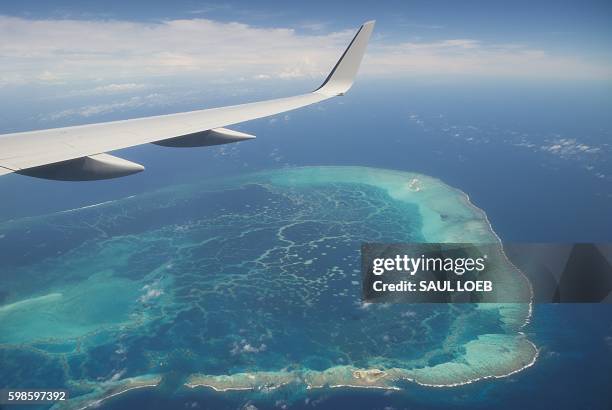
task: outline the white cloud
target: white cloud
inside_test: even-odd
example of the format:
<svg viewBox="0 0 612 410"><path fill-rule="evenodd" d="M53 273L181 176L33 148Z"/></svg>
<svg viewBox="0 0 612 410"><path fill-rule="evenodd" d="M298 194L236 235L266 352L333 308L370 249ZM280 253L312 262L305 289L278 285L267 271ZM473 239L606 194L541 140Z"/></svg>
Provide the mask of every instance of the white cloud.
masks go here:
<svg viewBox="0 0 612 410"><path fill-rule="evenodd" d="M265 351L268 347L263 343L258 346L249 343L244 339L239 343L233 343L230 353L234 355L245 353L259 353Z"/></svg>
<svg viewBox="0 0 612 410"><path fill-rule="evenodd" d="M142 290L146 292L139 298L139 302L146 303L164 294L164 293L163 289L156 287L160 284L156 283L152 285L147 285L143 286Z"/></svg>
<svg viewBox="0 0 612 410"><path fill-rule="evenodd" d="M329 25L329 23L321 22L305 22L300 25L300 28L314 32L320 32L327 29Z"/></svg>
<svg viewBox="0 0 612 410"><path fill-rule="evenodd" d="M52 99L88 96L107 96L119 94L126 94L135 93L152 88L150 85L137 83L112 83L91 88L78 88L70 91L66 91L59 95L53 95L46 98Z"/></svg>
<svg viewBox="0 0 612 410"><path fill-rule="evenodd" d="M595 154L601 152L601 148L587 145L579 142L575 139L571 138L558 138L547 144L541 146L541 150L563 157L572 157L584 154Z"/></svg>
<svg viewBox="0 0 612 410"><path fill-rule="evenodd" d="M143 96L135 96L128 99L106 103L87 105L81 107L68 109L50 114L41 119L46 120L55 120L72 117L89 117L102 114L105 114L117 111L132 109L145 106L151 107L163 104L166 100L162 94L155 93Z"/></svg>
<svg viewBox="0 0 612 410"><path fill-rule="evenodd" d="M85 90L86 93L89 92L92 94L110 94L128 92L138 91L147 87L143 84L129 83L122 83L120 84L110 84L96 87L90 90Z"/></svg>
<svg viewBox="0 0 612 410"><path fill-rule="evenodd" d="M370 52L370 59L378 61L376 65L371 65L369 71L374 74L400 74L404 75L421 74L443 75L454 74L546 78L612 79L612 70L609 65L587 62L577 56L553 55L545 51L518 44L491 44L472 39L449 39L435 42L409 42L398 44L381 44Z"/></svg>
<svg viewBox="0 0 612 410"><path fill-rule="evenodd" d="M102 79L116 81L122 78L135 78L155 75L193 73L214 77L269 75L287 77L318 75L328 70L344 45L350 39L352 32L346 31L320 35L298 35L290 28L257 28L239 23L222 23L205 19L173 20L156 23L147 23L124 21L50 20L31 20L0 15L0 84L94 80Z"/></svg>
<svg viewBox="0 0 612 410"><path fill-rule="evenodd" d="M198 18L153 22L141 22L110 20L37 20L0 16L0 86L29 83L59 83L100 80L117 84L133 84L128 79L165 75L183 75L187 73L218 79L241 77L250 79L314 77L324 77L353 34L353 29L321 34L325 25L309 24L318 30L300 34L289 28L261 28L233 22L227 23ZM472 39L451 39L429 42L407 42L393 43L390 36L374 39L364 63L363 73L381 76L407 76L415 74L459 74L557 77L612 78L610 65L585 62L576 56L551 55L545 51L515 44L495 45ZM98 91L120 92L120 87Z"/></svg>

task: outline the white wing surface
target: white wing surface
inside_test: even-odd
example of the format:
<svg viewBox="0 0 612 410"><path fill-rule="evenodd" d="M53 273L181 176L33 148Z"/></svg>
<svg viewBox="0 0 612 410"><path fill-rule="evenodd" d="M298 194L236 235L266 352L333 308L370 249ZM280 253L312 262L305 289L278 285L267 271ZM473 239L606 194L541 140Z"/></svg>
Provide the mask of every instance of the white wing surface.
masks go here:
<svg viewBox="0 0 612 410"><path fill-rule="evenodd" d="M58 180L87 180L119 177L142 171L144 166L107 154L108 152L147 143L176 147L188 147L214 145L254 138L250 135L222 128L229 125L286 112L344 94L352 85L374 27L374 21L363 24L323 84L313 92L296 96L238 105L143 118L44 130L0 135L0 175L15 172L25 175Z"/></svg>

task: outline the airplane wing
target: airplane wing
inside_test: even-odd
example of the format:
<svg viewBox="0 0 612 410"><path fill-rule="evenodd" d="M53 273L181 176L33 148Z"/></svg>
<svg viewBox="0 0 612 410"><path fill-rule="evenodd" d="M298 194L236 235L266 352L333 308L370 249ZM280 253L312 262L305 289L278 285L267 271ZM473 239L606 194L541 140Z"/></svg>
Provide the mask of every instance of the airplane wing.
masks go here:
<svg viewBox="0 0 612 410"><path fill-rule="evenodd" d="M352 85L374 27L374 20L363 24L322 85L313 92L296 96L238 105L165 115L86 125L0 135L0 175L14 172L25 175L56 180L89 180L113 178L132 174L144 170L142 165L111 155L107 152L147 143L155 143L162 146L179 147L207 146L240 141L255 137L250 135L222 128L229 125L273 115L313 104L345 93Z"/></svg>

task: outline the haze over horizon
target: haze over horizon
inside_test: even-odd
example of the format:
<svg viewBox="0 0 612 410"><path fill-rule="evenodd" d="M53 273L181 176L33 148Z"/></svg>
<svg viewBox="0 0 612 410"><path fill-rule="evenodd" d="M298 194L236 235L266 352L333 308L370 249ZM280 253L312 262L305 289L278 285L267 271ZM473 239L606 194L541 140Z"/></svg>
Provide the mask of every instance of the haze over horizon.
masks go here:
<svg viewBox="0 0 612 410"><path fill-rule="evenodd" d="M592 2L588 8L581 2L539 2L528 7L506 7L485 2L472 2L459 8L451 2L384 2L375 10L362 5L326 4L324 9L316 2L289 8L277 2L258 2L257 6L235 2L201 3L190 1L173 2L171 7L161 2L148 2L146 7L112 1L103 3L62 1L51 4L27 2L4 2L0 10L0 88L49 84L67 86L88 82L98 85L82 92L111 93L144 87L132 81L172 81L173 77L188 76L225 81L250 83L273 78L288 79L319 76L327 72L358 26L365 20L376 19L378 24L362 70L362 76L409 78L416 76L468 76L498 78L610 81L612 77L612 54L608 45L612 35L608 22L611 6L605 2Z"/></svg>

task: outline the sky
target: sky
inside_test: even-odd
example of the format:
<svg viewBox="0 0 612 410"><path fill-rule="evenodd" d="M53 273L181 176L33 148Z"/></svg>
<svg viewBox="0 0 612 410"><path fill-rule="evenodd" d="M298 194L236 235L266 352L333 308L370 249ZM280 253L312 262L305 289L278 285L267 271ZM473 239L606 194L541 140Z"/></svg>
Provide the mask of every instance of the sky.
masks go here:
<svg viewBox="0 0 612 410"><path fill-rule="evenodd" d="M259 2L137 1L20 1L3 1L0 5L0 93L18 90L21 86L91 84L85 92L102 94L119 93L144 86L142 80L195 77L211 81L242 81L253 82L274 79L321 78L329 70L360 24L369 19L377 20L376 30L362 70L364 76L383 78L470 76L474 77L572 81L611 81L612 77L611 25L612 3L575 1L502 2L492 1L456 1L298 2L264 1Z"/></svg>

